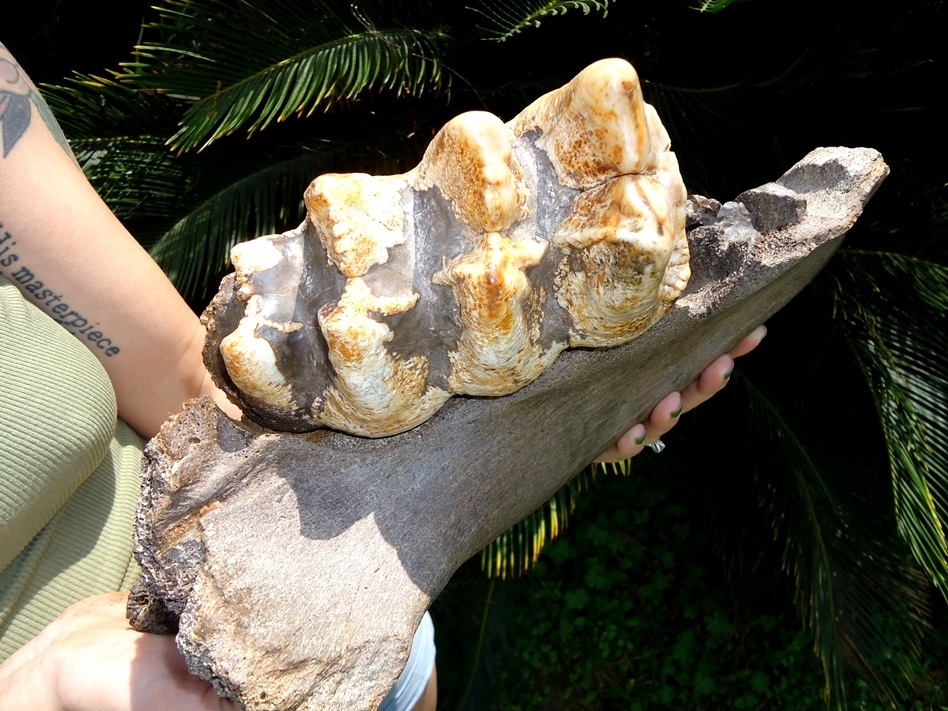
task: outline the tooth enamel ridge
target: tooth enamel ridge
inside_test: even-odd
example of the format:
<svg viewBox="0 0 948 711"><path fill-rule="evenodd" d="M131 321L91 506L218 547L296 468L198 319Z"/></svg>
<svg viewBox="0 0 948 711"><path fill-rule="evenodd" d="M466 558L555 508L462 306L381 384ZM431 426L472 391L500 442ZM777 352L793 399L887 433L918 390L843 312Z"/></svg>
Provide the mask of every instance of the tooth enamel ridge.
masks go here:
<svg viewBox="0 0 948 711"><path fill-rule="evenodd" d="M667 134L652 107L642 101L639 79L630 64L614 58L591 65L565 86L538 99L507 124L485 112L464 113L451 121L434 137L418 167L403 175L327 174L316 179L305 192L306 219L298 229L237 245L232 255L235 271L205 315L211 354L220 354L216 379L253 419L273 429L301 432L328 427L371 438L397 434L428 420L452 395L495 396L512 393L538 378L565 347L612 347L634 339L667 313L685 288L690 275L685 227L685 190Z"/></svg>

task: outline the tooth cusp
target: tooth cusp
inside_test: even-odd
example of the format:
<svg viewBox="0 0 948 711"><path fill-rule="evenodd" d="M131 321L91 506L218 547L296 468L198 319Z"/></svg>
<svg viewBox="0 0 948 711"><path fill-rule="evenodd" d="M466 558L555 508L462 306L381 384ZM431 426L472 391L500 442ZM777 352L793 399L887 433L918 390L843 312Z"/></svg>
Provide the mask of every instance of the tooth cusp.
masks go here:
<svg viewBox="0 0 948 711"><path fill-rule="evenodd" d="M537 297L525 270L538 265L549 245L543 241L514 242L496 232L481 238L475 249L454 260L432 278L435 283L452 287L458 304L462 330L455 349L448 353L452 368L449 384L451 390L459 394L496 396L511 393L531 382L543 372L566 344L545 348L539 344L540 326L535 310L530 308Z"/></svg>

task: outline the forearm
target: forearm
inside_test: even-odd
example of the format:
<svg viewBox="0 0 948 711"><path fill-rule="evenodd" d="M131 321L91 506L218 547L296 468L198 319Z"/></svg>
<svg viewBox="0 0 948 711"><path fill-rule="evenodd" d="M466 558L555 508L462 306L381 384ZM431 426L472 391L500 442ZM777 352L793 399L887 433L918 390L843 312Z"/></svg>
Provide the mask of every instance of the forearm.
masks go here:
<svg viewBox="0 0 948 711"><path fill-rule="evenodd" d="M115 388L120 416L144 437L152 436L167 416L179 410L182 402L206 389L202 358L203 328L160 269L107 208L39 115L24 75L10 82L16 61L0 47L0 62L8 85L0 85L0 100L7 99L0 114L3 142L0 175L0 272L30 299L88 347L104 365Z"/></svg>

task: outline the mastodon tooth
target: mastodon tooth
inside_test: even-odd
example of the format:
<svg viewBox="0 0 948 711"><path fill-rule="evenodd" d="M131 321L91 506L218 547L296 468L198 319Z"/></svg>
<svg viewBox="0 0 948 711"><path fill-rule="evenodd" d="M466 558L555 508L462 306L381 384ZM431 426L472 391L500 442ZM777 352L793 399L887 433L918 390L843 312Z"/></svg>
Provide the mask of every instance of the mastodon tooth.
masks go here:
<svg viewBox="0 0 948 711"><path fill-rule="evenodd" d="M610 59L590 65L564 87L539 98L507 124L489 113L471 112L451 120L434 138L418 167L403 175L328 174L316 178L304 194L307 218L297 230L237 245L232 255L236 274L205 314L211 347L222 367L210 366L221 386L255 419L273 429L301 431L330 427L369 437L397 434L425 421L453 394L492 396L508 394L534 381L566 346L614 346L633 339L669 311L690 277L684 208L686 194L668 136L652 107L644 103L636 71L624 60Z"/></svg>

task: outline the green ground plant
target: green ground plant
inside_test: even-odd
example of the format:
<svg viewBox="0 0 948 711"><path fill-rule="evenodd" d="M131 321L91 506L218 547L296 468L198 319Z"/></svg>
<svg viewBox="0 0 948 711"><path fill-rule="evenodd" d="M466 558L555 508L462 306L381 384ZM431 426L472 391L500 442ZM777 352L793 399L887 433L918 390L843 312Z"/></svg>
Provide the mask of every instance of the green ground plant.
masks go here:
<svg viewBox="0 0 948 711"><path fill-rule="evenodd" d="M814 648L813 635L800 626L789 597L790 581L775 573L776 560L747 561L758 569L736 581L721 564L717 524L695 475L655 456L632 464L629 476L598 476L593 494L580 497L570 527L544 551L531 575L504 581L484 581L476 564L464 570L434 608L442 654L467 660L463 673L447 669L445 707L502 711L548 711L570 709L589 711L717 710L746 709L816 710L826 707L826 677ZM948 707L948 690L942 686L946 650L941 637L929 636L911 689L900 699L897 708L920 711ZM849 709L885 711L894 705L877 697L870 685L849 671L844 674ZM746 522L743 536L768 535L763 519ZM476 677L486 658L491 669L490 683ZM457 647L457 640L480 640L474 649ZM901 621L876 617L872 623L885 627ZM475 619L465 614L482 603L483 616Z"/></svg>

